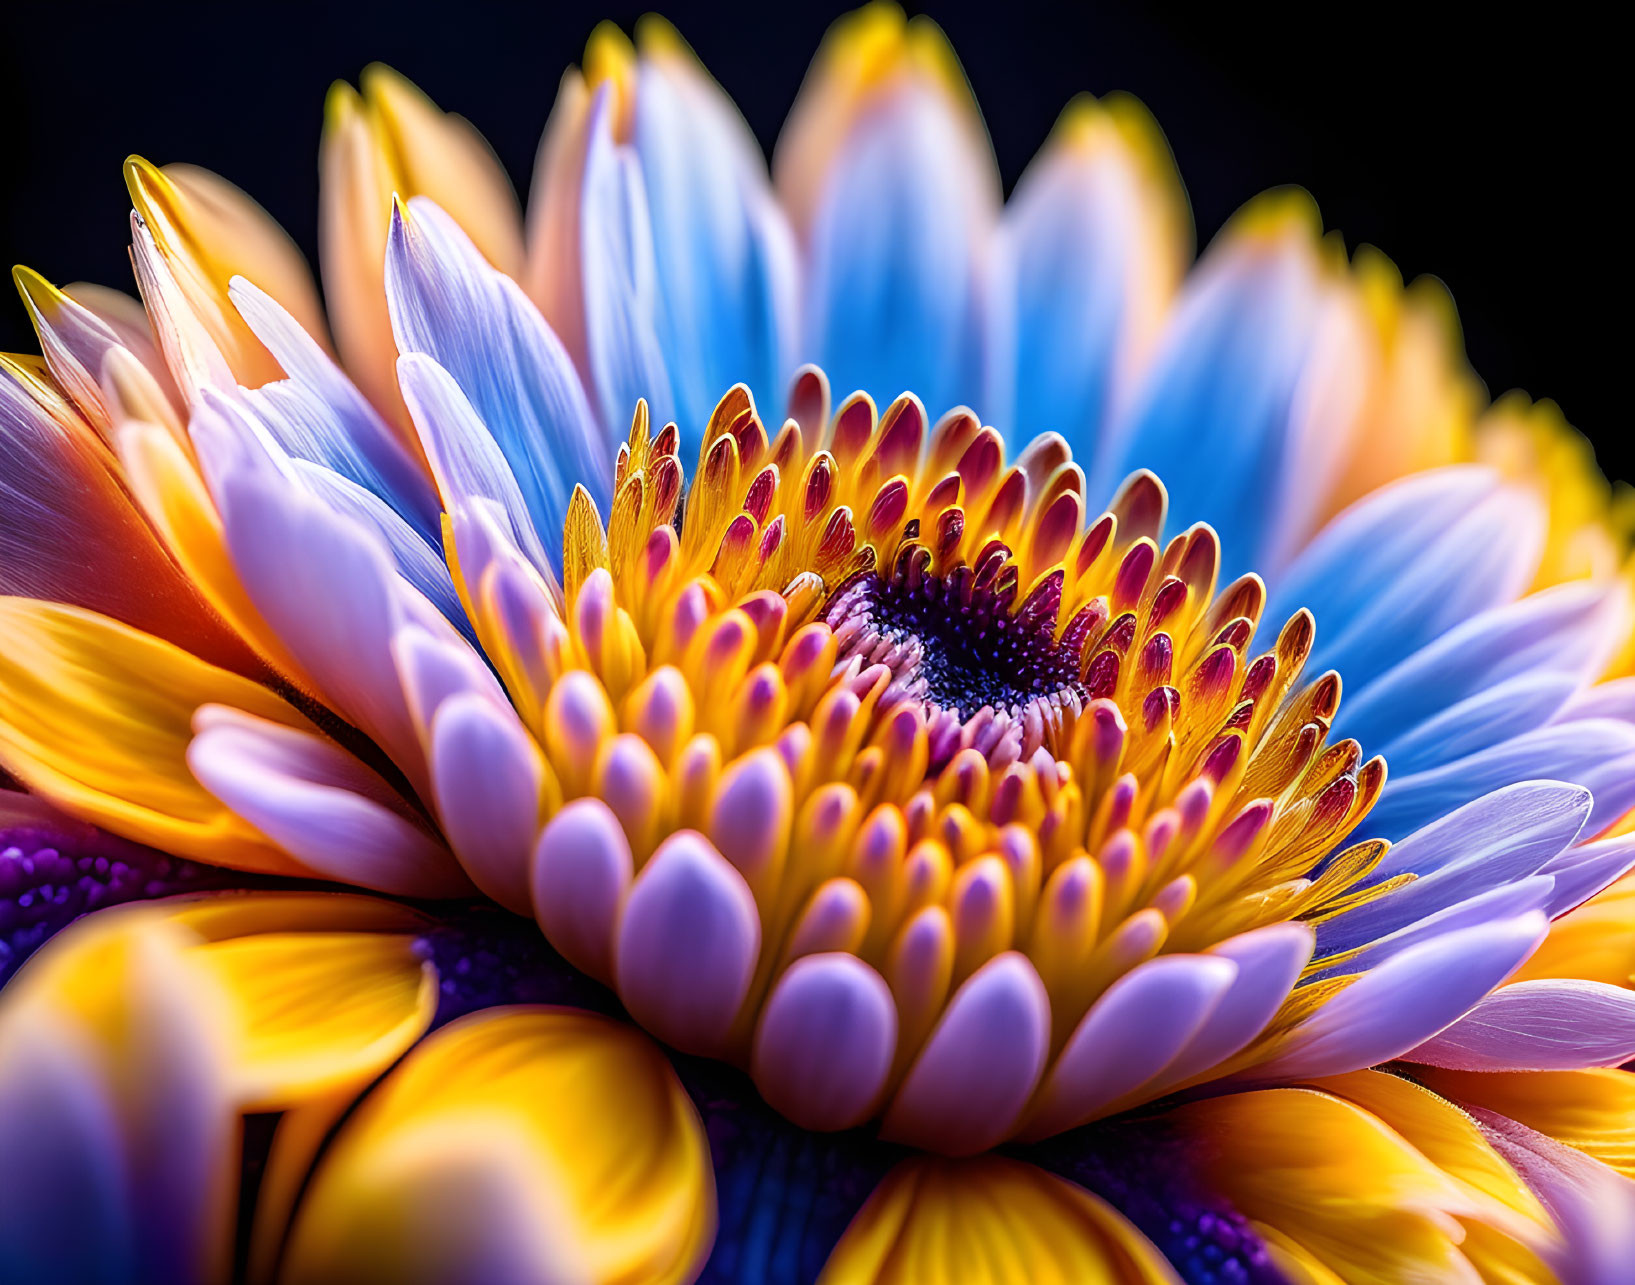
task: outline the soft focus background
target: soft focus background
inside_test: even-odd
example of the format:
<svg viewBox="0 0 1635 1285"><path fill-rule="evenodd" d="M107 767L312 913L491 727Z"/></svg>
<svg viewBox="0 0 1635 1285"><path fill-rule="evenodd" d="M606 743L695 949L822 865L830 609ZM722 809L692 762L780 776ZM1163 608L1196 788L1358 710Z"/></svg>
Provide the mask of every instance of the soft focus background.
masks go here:
<svg viewBox="0 0 1635 1285"><path fill-rule="evenodd" d="M1459 306L1471 360L1494 394L1516 386L1557 400L1614 475L1635 476L1625 402L1631 332L1626 217L1629 114L1617 40L1565 6L1538 7L1507 23L1495 10L1462 24L1445 22L1432 4L1251 12L1240 6L1159 7L1145 11L994 0L984 4L908 5L937 19L952 39L982 105L1008 191L1073 92L1128 89L1146 102L1166 132L1190 194L1201 246L1242 202L1264 187L1296 182L1315 193L1328 227L1385 249L1409 277L1430 271L1448 283ZM608 1L374 0L364 3L68 5L12 0L0 29L0 106L8 140L0 189L0 258L25 262L60 284L81 278L130 288L122 159L133 150L160 164L184 159L216 170L248 190L316 257L316 147L326 86L378 58L410 76L444 108L469 116L487 136L523 192L558 79L600 17L628 24L654 6L678 25L769 148L826 25L846 8L800 2L628 5ZM0 349L35 348L22 306L11 296L0 307Z"/></svg>

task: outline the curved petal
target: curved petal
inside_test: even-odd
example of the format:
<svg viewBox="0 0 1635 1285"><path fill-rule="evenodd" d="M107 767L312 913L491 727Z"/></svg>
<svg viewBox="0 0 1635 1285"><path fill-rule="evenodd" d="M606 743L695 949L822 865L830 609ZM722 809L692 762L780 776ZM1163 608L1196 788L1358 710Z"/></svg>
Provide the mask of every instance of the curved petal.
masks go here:
<svg viewBox="0 0 1635 1285"><path fill-rule="evenodd" d="M891 1171L852 1222L819 1276L820 1285L904 1285L956 1276L969 1285L996 1285L1011 1281L1094 1281L1120 1285L1169 1285L1179 1279L1157 1249L1108 1204L1080 1187L1016 1160L991 1156L960 1162L922 1156L907 1160Z"/></svg>
<svg viewBox="0 0 1635 1285"><path fill-rule="evenodd" d="M1487 996L1450 1027L1406 1055L1407 1060L1468 1071L1535 1071L1617 1066L1635 1057L1635 991L1603 983L1569 979L1518 981Z"/></svg>
<svg viewBox="0 0 1635 1285"><path fill-rule="evenodd" d="M450 1025L423 1043L352 1115L319 1165L291 1229L280 1278L287 1281L386 1277L400 1281L623 1280L681 1282L694 1278L714 1233L715 1207L708 1146L699 1118L659 1051L635 1030L605 1018L564 1009L514 1008L482 1013Z"/></svg>

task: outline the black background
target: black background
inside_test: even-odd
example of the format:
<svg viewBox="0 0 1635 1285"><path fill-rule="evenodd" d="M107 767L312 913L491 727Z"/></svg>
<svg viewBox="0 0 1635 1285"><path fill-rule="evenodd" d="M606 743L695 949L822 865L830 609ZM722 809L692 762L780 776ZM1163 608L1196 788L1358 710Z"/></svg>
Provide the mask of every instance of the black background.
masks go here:
<svg viewBox="0 0 1635 1285"><path fill-rule="evenodd" d="M1634 474L1622 385L1629 372L1627 129L1619 39L1555 4L1506 22L1496 6L1464 22L1433 20L1433 6L1347 6L1286 12L1164 6L1135 13L1111 7L1001 3L919 5L947 29L979 97L1008 190L1073 92L1127 89L1145 101L1166 131L1191 198L1201 246L1246 199L1267 186L1297 182L1315 194L1328 226L1385 249L1409 277L1430 272L1446 281L1458 302L1471 360L1494 394L1516 386L1558 401L1616 475ZM601 16L629 25L642 9L613 3L505 4L489 0L399 0L393 3L192 6L150 1L120 6L15 4L0 34L0 117L7 131L0 206L0 257L30 264L58 284L81 278L129 287L121 159L133 150L160 164L183 159L213 168L251 192L316 257L316 148L326 85L378 58L406 73L444 107L473 119L523 190L559 76ZM757 4L663 6L769 147L826 25L843 7L763 1ZM34 349L21 303L0 305L0 347Z"/></svg>

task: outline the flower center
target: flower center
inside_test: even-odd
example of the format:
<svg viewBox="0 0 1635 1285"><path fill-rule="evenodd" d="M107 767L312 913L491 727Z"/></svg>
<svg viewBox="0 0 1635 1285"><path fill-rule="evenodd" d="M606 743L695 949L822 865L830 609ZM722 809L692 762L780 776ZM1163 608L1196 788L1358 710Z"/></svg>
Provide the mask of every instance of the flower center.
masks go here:
<svg viewBox="0 0 1635 1285"><path fill-rule="evenodd" d="M932 771L942 769L961 749L975 748L996 766L1054 746L1064 709L1076 715L1092 695L1080 679L1080 648L1056 638L1063 576L1051 574L1018 606L1019 580L1008 549L996 541L971 565L960 563L944 577L930 572L931 551L913 541L904 545L889 573L860 572L837 590L820 617L834 631L840 669L883 665L893 677L880 705L887 709L911 700L924 707Z"/></svg>

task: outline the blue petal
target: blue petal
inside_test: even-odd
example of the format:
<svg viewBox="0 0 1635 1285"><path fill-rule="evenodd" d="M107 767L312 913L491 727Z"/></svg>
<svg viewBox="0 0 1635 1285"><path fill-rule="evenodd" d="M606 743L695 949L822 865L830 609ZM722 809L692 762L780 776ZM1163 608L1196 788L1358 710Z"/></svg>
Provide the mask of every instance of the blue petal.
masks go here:
<svg viewBox="0 0 1635 1285"><path fill-rule="evenodd" d="M1281 621L1303 605L1312 612L1317 625L1314 650L1307 664L1312 672L1337 669L1348 686L1357 689L1476 613L1511 601L1526 589L1536 569L1543 536L1542 513L1522 492L1502 485L1493 472L1473 466L1435 470L1385 486L1343 513L1316 536L1285 574L1278 576L1266 618Z"/></svg>
<svg viewBox="0 0 1635 1285"><path fill-rule="evenodd" d="M654 321L660 298L647 194L637 156L614 143L612 127L614 85L605 83L595 94L589 113L579 225L587 353L603 424L612 429L628 424L639 399L647 399L653 421L661 425L675 417L670 383Z"/></svg>
<svg viewBox="0 0 1635 1285"><path fill-rule="evenodd" d="M394 209L386 261L386 290L399 351L426 353L452 375L483 421L509 463L534 524L553 561L560 564L563 523L575 484L582 484L605 513L611 485L613 444L592 413L572 363L556 336L514 282L491 268L459 228L431 202L418 196L409 202L409 213Z"/></svg>
<svg viewBox="0 0 1635 1285"><path fill-rule="evenodd" d="M1366 746L1385 745L1462 701L1511 678L1530 673L1560 674L1585 683L1599 672L1622 637L1626 612L1621 589L1580 582L1555 587L1480 614L1457 626L1359 690L1348 691L1334 723L1334 736L1354 738Z"/></svg>
<svg viewBox="0 0 1635 1285"><path fill-rule="evenodd" d="M1472 754L1549 723L1578 687L1574 676L1547 673L1521 675L1480 691L1427 720L1386 744L1370 746L1370 751L1385 758L1393 774L1405 777Z"/></svg>
<svg viewBox="0 0 1635 1285"><path fill-rule="evenodd" d="M995 296L989 305L990 389L985 411L1016 450L1043 431L1061 433L1082 465L1093 460L1101 437L1110 395L1121 366L1131 358L1138 311L1163 301L1136 297L1138 291L1154 289L1147 246L1157 214L1143 198L1133 162L1121 148L1052 141L1024 173L1004 211Z"/></svg>
<svg viewBox="0 0 1635 1285"><path fill-rule="evenodd" d="M324 466L378 496L428 539L439 538L439 505L424 472L368 401L307 332L269 295L239 276L230 285L229 296L246 323L272 354L289 378L246 393L269 431L288 455Z"/></svg>
<svg viewBox="0 0 1635 1285"><path fill-rule="evenodd" d="M792 232L772 195L760 149L726 96L700 70L663 60L642 60L638 73L633 138L646 189L658 283L656 326L665 356L685 460L693 458L715 403L736 382L746 383L760 406L781 406L793 368L797 272Z"/></svg>
<svg viewBox="0 0 1635 1285"><path fill-rule="evenodd" d="M981 387L979 249L992 215L974 199L967 167L969 141L938 94L922 86L903 86L856 124L834 160L810 231L802 356L824 367L838 396L862 389L884 406L904 390L917 393L934 418L957 404L979 407Z"/></svg>
<svg viewBox="0 0 1635 1285"><path fill-rule="evenodd" d="M1595 803L1587 828L1593 833L1602 829L1635 804L1635 726L1614 720L1591 720L1540 728L1453 762L1409 776L1390 780L1359 832L1393 840L1486 793L1520 781L1551 779L1582 785L1594 793Z"/></svg>
<svg viewBox="0 0 1635 1285"><path fill-rule="evenodd" d="M1372 883L1406 872L1417 876L1413 882L1318 926L1318 956L1361 947L1477 895L1533 876L1570 846L1583 829L1593 804L1588 790L1556 781L1534 780L1497 790L1442 816L1395 845L1372 875Z"/></svg>
<svg viewBox="0 0 1635 1285"><path fill-rule="evenodd" d="M1291 519L1279 505L1291 482L1291 461L1300 448L1302 382L1310 366L1325 301L1313 250L1302 238L1248 236L1217 243L1186 286L1156 356L1125 408L1117 414L1093 468L1088 495L1110 495L1121 479L1143 467L1160 475L1169 493L1170 513L1183 524L1209 522L1221 538L1223 578L1265 568L1276 537Z"/></svg>

